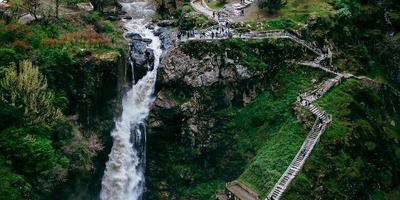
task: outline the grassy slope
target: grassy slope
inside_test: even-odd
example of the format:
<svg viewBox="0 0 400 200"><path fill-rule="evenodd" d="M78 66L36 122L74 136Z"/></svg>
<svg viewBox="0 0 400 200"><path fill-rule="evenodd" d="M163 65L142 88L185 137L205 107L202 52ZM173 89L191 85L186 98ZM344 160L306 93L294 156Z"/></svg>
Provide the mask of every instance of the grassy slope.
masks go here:
<svg viewBox="0 0 400 200"><path fill-rule="evenodd" d="M382 97L390 94L377 89L355 80L348 80L326 94L318 103L320 105L333 115L333 126L322 135L321 140L305 165L303 171L297 176L283 199L357 199L400 199L400 189L398 180L400 155L400 147L396 142L400 137L399 115L397 115L385 107L385 103ZM396 126L390 125L391 121L395 122Z"/></svg>
<svg viewBox="0 0 400 200"><path fill-rule="evenodd" d="M287 4L283 9L277 10L272 13L268 13L267 8L259 9L257 3L253 3L250 7L245 9L245 16L238 16L234 18L234 21L238 22L242 21L247 22L252 25L252 29L257 30L263 30L284 29L286 21L288 21L291 28L298 29L305 25L310 18L313 19L323 16L332 16L335 12L330 4L331 0L287 0ZM258 25L257 27L257 22L262 22L262 26Z"/></svg>
<svg viewBox="0 0 400 200"><path fill-rule="evenodd" d="M272 81L280 84L274 91L267 91L260 95L256 101L236 113L234 118L228 125L228 131L233 132L238 143L234 148L247 157L248 163L245 171L239 178L255 190L262 196L266 195L274 185L286 168L297 152L305 138L305 134L302 133L302 123L297 121L292 108L299 91L308 88L312 90L311 79L322 81L323 78L327 78L325 73L320 71L301 67L296 70L290 69L286 69L279 73L277 80ZM251 153L256 154L253 159Z"/></svg>

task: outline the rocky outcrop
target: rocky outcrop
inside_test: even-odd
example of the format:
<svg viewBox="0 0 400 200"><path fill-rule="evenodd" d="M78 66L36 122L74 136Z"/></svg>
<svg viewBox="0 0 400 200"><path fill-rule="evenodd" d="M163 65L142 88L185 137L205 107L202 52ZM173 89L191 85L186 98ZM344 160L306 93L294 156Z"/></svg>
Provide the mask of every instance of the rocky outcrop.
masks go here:
<svg viewBox="0 0 400 200"><path fill-rule="evenodd" d="M149 174L157 174L162 178L156 183L149 182L151 188L157 187L157 190L169 191L161 189L161 183L167 181L169 186L174 181L192 182L194 174L184 168L173 168L171 173L163 175L159 167L162 163L156 163L169 157L168 151L177 151L191 149L192 152L183 154L183 162L198 162L205 167L209 166L209 161L203 157L205 153L212 155L221 147L218 131L223 125L222 120L214 115L217 111L232 106L240 108L254 100L268 86L269 73L262 71L251 70L229 57L227 52L207 53L200 57L190 56L181 51L181 48L177 47L169 50L160 64L157 76L156 97L155 102L152 106L148 120L148 157L149 161L147 169ZM167 195L172 199L173 191ZM179 174L186 174L180 178ZM197 152L194 157L193 152Z"/></svg>
<svg viewBox="0 0 400 200"><path fill-rule="evenodd" d="M174 118L178 116L181 123L180 130L182 141L192 146L213 146L209 142L213 136L212 133L218 120L208 116L210 112L231 106L241 107L253 101L266 87L267 77L265 71L254 71L245 67L228 57L226 53L214 54L207 54L200 60L185 54L178 48L171 50L162 62L158 72L157 83L159 89L156 100L149 118L149 125L150 129L162 126L167 121L164 116L170 116Z"/></svg>
<svg viewBox="0 0 400 200"><path fill-rule="evenodd" d="M126 36L127 37L131 38L131 42L129 44L129 52L130 60L131 60L134 67L135 74L135 80L138 80L145 75L148 70L152 70L154 66L154 53L152 49L146 46L152 42L152 40L148 38L142 38L141 34L135 33L127 33Z"/></svg>
<svg viewBox="0 0 400 200"><path fill-rule="evenodd" d="M253 101L266 87L267 77L265 71L259 71L251 70L228 57L226 52L213 54L209 53L204 55L201 60L183 53L178 47L170 51L162 61L159 70L157 80L158 88L162 88L158 92L156 102L153 106L149 124L150 128L155 127L159 127L163 122L159 120L161 115L166 112L172 112L181 117L182 126L180 127L183 140L194 146L204 146L212 135L212 130L217 120L208 117L206 112L210 112L231 106L241 107ZM170 98L166 97L165 93L169 94ZM205 135L199 137L201 134Z"/></svg>

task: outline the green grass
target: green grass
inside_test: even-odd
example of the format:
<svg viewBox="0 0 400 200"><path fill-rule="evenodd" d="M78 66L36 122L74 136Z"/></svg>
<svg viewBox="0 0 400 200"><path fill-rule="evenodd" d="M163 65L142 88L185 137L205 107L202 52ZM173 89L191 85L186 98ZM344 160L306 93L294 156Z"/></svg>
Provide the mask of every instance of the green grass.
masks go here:
<svg viewBox="0 0 400 200"><path fill-rule="evenodd" d="M279 10L272 13L268 13L268 9L258 10L259 14L255 15L253 19L257 18L255 21L251 20L249 22L252 26L254 31L269 30L290 28L295 29L299 29L303 27L310 19L315 19L322 16L332 16L335 11L329 3L332 0L287 0L287 5L283 8ZM263 22L263 27L258 27L253 25L257 22Z"/></svg>
<svg viewBox="0 0 400 200"><path fill-rule="evenodd" d="M394 106L397 110L399 105L395 105L381 97L390 96L390 91L380 89L354 79L348 79L326 93L323 97L315 102L333 116L332 126L321 136L321 140L313 151L300 174L294 179L289 189L284 195L282 199L353 199L399 199L399 186L397 181L399 169L400 149L394 139L399 137L398 114L391 112ZM390 125L391 120L396 125ZM384 188L383 192L380 188Z"/></svg>
<svg viewBox="0 0 400 200"><path fill-rule="evenodd" d="M297 70L289 69L283 70L275 81L279 84L279 88L273 91L265 92L258 97L256 101L236 112L233 119L228 125L228 129L235 133L235 140L239 142L235 145L235 149L248 158L246 169L239 179L258 192L259 195L264 196L268 194L294 157L297 152L304 141L306 135L302 133L302 128L303 124L297 120L292 108L295 101L300 90L313 87L309 81L314 78L318 80L326 78L326 74L320 71L306 68L298 68ZM250 155L253 152L255 156Z"/></svg>
<svg viewBox="0 0 400 200"><path fill-rule="evenodd" d="M205 0L205 2L209 8L216 10L219 10L223 8L227 3L227 1L225 0L225 1L209 0Z"/></svg>

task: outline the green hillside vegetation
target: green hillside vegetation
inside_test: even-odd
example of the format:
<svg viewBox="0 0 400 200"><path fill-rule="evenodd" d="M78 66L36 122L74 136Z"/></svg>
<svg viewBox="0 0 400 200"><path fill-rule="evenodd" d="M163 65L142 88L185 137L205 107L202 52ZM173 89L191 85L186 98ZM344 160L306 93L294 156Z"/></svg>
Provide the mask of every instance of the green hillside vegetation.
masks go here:
<svg viewBox="0 0 400 200"><path fill-rule="evenodd" d="M332 127L323 134L320 142L309 158L300 174L294 181L287 193L283 199L332 199L336 198L345 199L399 199L400 191L398 175L399 171L400 148L397 142L400 137L399 114L395 113L392 108L399 109L399 98L393 102L389 100L393 94L393 90L374 86L367 82L350 79L330 91L321 99L316 102L333 115Z"/></svg>
<svg viewBox="0 0 400 200"><path fill-rule="evenodd" d="M333 116L332 125L322 136L300 174L295 178L283 199L399 199L399 163L400 158L398 140L400 131L399 126L399 78L400 16L400 1L352 0L288 0L286 6L271 14L267 14L267 9L259 10L255 14L247 13L246 23L250 24L252 31L282 29L299 34L304 39L313 43L319 47L326 45L333 51L333 64L340 71L373 78L376 82L353 79L346 80L315 102ZM184 186L185 182L177 183L176 179L171 178L177 184L172 187L180 188L176 196L197 199L211 198L206 191L212 187L224 189L223 183L237 179L244 182L262 196L267 195L295 155L304 139L314 119L308 111L301 111L302 115L308 116L306 121L298 121L296 115L299 111L294 109L294 103L300 90L312 89L311 77L316 78L318 83L329 77L317 70L278 66L284 68L273 72L267 84L276 83L274 90L268 90L263 93L252 103L244 107L232 107L216 112L210 110L210 116L221 120L222 126L213 131L216 135L218 148L212 151L189 153L195 157L190 166L178 158L181 167L192 174L186 174L191 186ZM269 69L272 65L263 58L266 52L253 51L252 40L243 45L232 41L223 42L234 44L239 56L237 60L243 65L253 69ZM195 45L181 46L184 52L199 59L205 54L201 52L219 52L218 46L199 42ZM281 51L277 54L273 46L264 45L270 49L274 49L276 57L283 56ZM200 160L205 160L213 167L205 167ZM189 179L193 173L204 179ZM302 55L308 60L312 60L312 55ZM212 89L209 93L218 94L218 89ZM187 147L178 145L183 153ZM391 23L386 21L385 13ZM274 61L284 60L277 57ZM170 156L174 156L171 149ZM298 59L302 56L293 56Z"/></svg>
<svg viewBox="0 0 400 200"><path fill-rule="evenodd" d="M0 15L0 155L0 187L1 199L13 200L28 199L54 199L55 191L60 192L59 187L64 184L74 188L74 183L68 182L80 176L91 184L87 175L95 173L102 161L94 159L105 146L103 142L109 140L108 134L112 126L113 106L107 105L110 100L116 97L117 67L125 54L125 46L119 47L123 40L116 32L111 22L102 20L98 12L94 12L56 19L52 18L35 21L30 24L20 24L11 16Z"/></svg>
<svg viewBox="0 0 400 200"><path fill-rule="evenodd" d="M254 152L253 158L247 162L244 173L240 175L239 179L246 183L252 188L256 190L260 196L265 196L273 187L298 151L308 133L310 127L303 129L303 123L297 119L293 111L293 105L300 91L306 88L313 88L315 85L310 84L312 79L322 81L331 76L320 71L314 70L301 67L296 69L291 68L280 71L275 80L279 86L272 91L268 91L259 96L256 101L237 112L230 123L228 121L227 131L234 135L238 143L234 148L241 154L249 156L249 153ZM309 121L315 121L313 117L309 116Z"/></svg>

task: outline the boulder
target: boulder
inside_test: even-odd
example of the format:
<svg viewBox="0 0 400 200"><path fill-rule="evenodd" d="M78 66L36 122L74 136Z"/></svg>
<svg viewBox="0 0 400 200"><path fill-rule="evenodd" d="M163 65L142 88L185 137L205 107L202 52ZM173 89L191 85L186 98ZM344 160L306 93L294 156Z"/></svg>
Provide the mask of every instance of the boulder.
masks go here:
<svg viewBox="0 0 400 200"><path fill-rule="evenodd" d="M161 20L163 21L159 21L157 24L157 26L163 27L172 26L176 25L176 20Z"/></svg>
<svg viewBox="0 0 400 200"><path fill-rule="evenodd" d="M173 46L174 42L176 39L175 30L162 27L154 30L154 35L159 37L161 41L161 48L162 50L166 50Z"/></svg>
<svg viewBox="0 0 400 200"><path fill-rule="evenodd" d="M105 19L105 20L116 21L121 20L121 18L117 16L111 15L110 16L106 16Z"/></svg>
<svg viewBox="0 0 400 200"><path fill-rule="evenodd" d="M154 30L155 29L155 25L153 24L147 24L146 27L148 29Z"/></svg>
<svg viewBox="0 0 400 200"><path fill-rule="evenodd" d="M152 43L152 39L148 38L143 38L142 41L148 44Z"/></svg>
<svg viewBox="0 0 400 200"><path fill-rule="evenodd" d="M125 36L131 38L131 43L130 41L129 47L130 53L129 51L130 58L133 64L135 72L134 74L135 78L135 80L138 80L144 76L148 70L152 70L154 67L154 58L155 60L154 52L153 50L147 47L147 45L151 43L153 41L149 38L143 38L140 34L136 33L129 33Z"/></svg>

